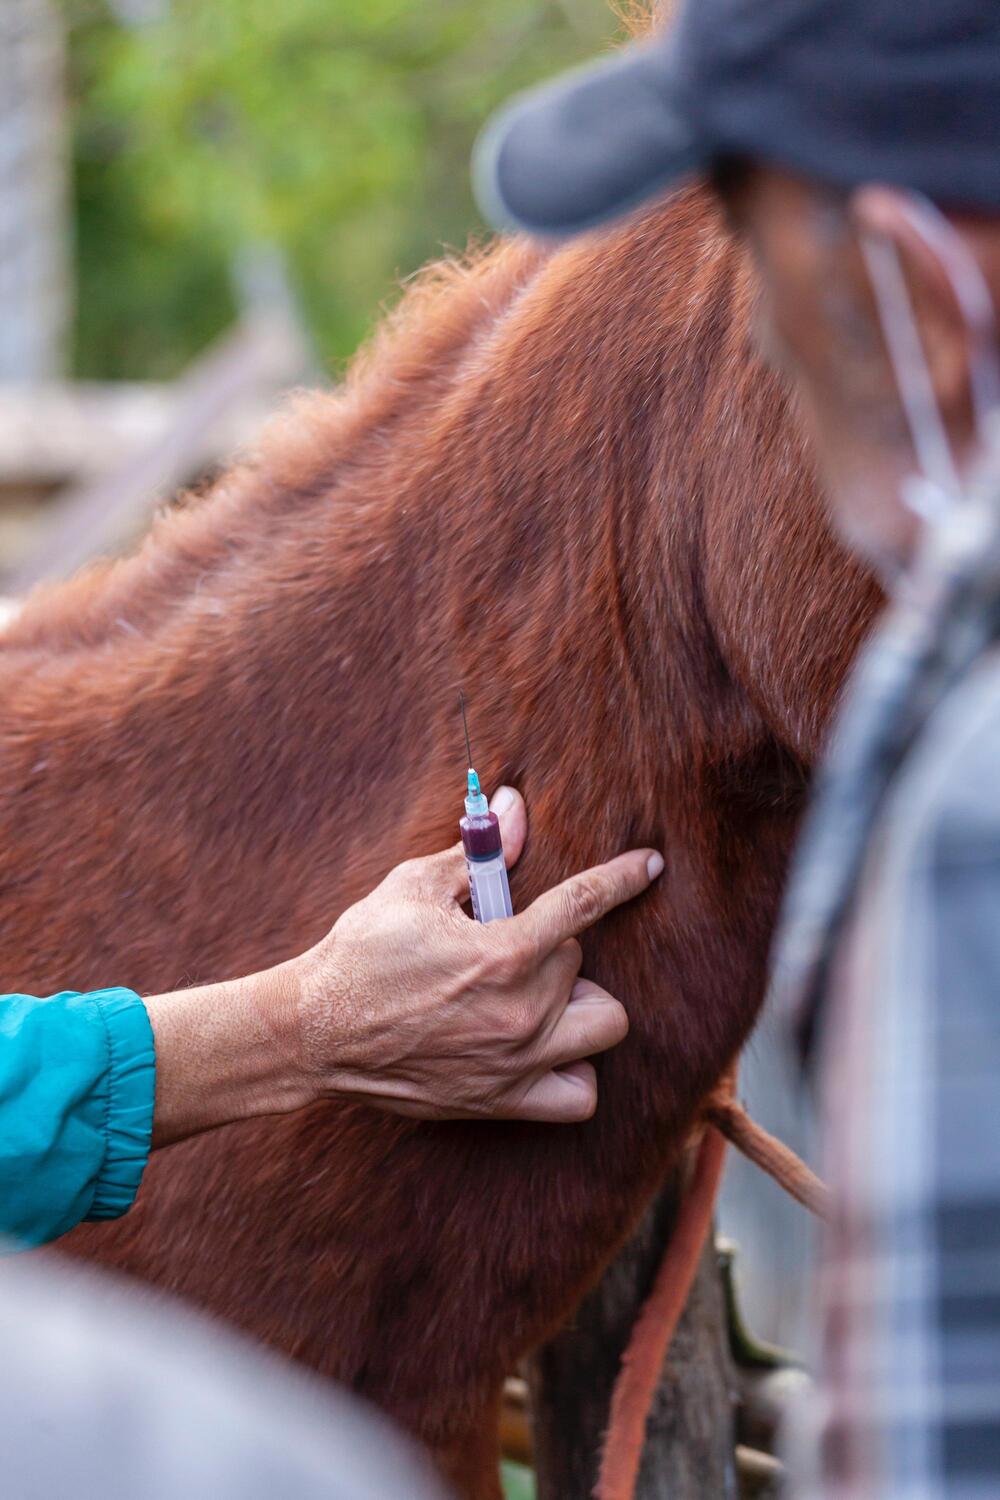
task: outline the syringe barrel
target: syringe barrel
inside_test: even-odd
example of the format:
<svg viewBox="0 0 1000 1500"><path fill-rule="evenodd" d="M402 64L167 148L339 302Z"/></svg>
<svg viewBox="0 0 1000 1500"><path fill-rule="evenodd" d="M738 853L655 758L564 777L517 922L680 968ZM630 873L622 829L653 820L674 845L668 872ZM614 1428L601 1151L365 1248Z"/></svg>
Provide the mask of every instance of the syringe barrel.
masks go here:
<svg viewBox="0 0 1000 1500"><path fill-rule="evenodd" d="M473 911L476 920L484 922L512 916L512 906L498 820L493 812L482 815L461 818L460 826L469 877Z"/></svg>

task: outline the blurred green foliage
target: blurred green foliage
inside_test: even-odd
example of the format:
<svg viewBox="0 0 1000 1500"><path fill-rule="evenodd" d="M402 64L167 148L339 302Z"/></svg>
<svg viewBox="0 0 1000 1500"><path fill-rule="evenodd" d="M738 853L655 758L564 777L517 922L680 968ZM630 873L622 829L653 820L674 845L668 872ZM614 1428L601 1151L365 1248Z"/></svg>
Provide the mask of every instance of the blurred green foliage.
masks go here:
<svg viewBox="0 0 1000 1500"><path fill-rule="evenodd" d="M75 372L100 378L172 376L235 315L232 267L243 248L260 244L280 247L323 364L329 368L353 349L398 281L446 245L462 247L479 226L469 190L468 155L477 130L492 108L519 88L599 51L617 29L606 0L62 0L68 17L75 171L78 302Z"/></svg>
<svg viewBox="0 0 1000 1500"><path fill-rule="evenodd" d="M533 1472L522 1465L511 1462L504 1462L500 1468L505 1500L535 1500L536 1490Z"/></svg>

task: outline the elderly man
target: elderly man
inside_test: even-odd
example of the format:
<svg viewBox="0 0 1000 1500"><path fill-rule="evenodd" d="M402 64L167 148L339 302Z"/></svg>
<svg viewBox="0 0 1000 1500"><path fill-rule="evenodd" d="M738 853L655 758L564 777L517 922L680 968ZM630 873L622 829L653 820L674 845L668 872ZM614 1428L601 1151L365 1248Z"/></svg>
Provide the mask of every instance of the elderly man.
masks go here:
<svg viewBox="0 0 1000 1500"><path fill-rule="evenodd" d="M672 31L516 103L486 133L479 152L480 197L495 222L550 236L596 227L695 171L710 177L760 269L763 341L797 386L841 536L880 569L892 603L853 683L794 877L778 963L807 1065L820 1079L826 1162L837 1205L825 1256L820 1422L799 1485L807 1495L917 1497L1000 1495L1000 1055L1000 375L994 311L1000 286L1000 9L984 0L690 0Z"/></svg>

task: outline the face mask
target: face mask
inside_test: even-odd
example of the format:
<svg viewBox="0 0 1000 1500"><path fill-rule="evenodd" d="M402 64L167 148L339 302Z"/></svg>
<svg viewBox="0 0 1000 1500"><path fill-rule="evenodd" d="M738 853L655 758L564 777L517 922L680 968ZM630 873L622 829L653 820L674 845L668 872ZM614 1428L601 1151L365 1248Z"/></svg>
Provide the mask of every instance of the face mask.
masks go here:
<svg viewBox="0 0 1000 1500"><path fill-rule="evenodd" d="M947 280L964 321L970 355L970 385L978 449L963 475L956 458L934 390L932 377L897 248L890 240L870 234L861 235L861 246L877 304L881 325L917 461L917 471L901 484L901 500L929 527L945 526L963 504L987 487L995 500L1000 491L1000 354L995 313L988 285L977 262L962 237L930 201L910 194L904 206L911 228L930 250Z"/></svg>

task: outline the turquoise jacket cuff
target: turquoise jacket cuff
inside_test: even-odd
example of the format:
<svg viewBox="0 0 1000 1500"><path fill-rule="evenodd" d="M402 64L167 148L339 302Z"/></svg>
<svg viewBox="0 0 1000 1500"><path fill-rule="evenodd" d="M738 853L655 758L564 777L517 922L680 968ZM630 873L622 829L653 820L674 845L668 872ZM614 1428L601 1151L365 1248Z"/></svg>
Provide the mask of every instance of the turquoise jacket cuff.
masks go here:
<svg viewBox="0 0 1000 1500"><path fill-rule="evenodd" d="M152 1029L142 1000L130 989L112 988L86 993L67 991L44 998L21 994L0 994L0 1234L25 1247L57 1239L84 1219L108 1219L124 1213L133 1202L151 1145L155 1083L155 1059Z"/></svg>
<svg viewBox="0 0 1000 1500"><path fill-rule="evenodd" d="M155 1086L155 1055L152 1029L144 1004L134 992L120 987L90 992L87 998L93 1003L106 1034L108 1061L104 1127L105 1153L86 1220L116 1219L128 1210L134 1201L151 1148Z"/></svg>

